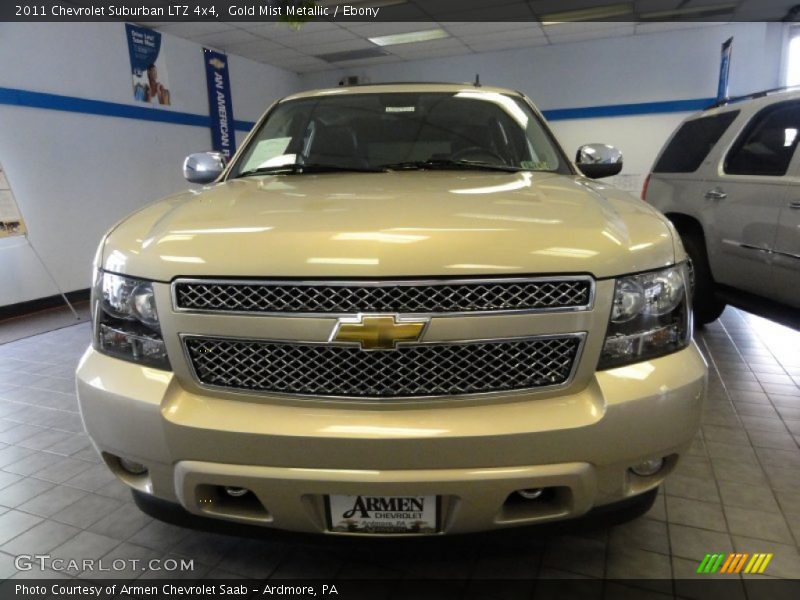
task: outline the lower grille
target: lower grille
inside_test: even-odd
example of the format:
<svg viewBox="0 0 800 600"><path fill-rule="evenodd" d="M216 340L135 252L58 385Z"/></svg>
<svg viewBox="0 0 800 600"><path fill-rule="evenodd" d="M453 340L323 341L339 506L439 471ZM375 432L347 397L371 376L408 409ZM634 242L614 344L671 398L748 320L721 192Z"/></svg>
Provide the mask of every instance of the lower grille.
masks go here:
<svg viewBox="0 0 800 600"><path fill-rule="evenodd" d="M583 337L581 333L567 336L457 343L402 345L392 351L364 351L356 347L321 344L310 344L187 337L183 341L197 379L204 385L259 392L317 396L356 397L418 397L507 391L559 385L569 381Z"/></svg>

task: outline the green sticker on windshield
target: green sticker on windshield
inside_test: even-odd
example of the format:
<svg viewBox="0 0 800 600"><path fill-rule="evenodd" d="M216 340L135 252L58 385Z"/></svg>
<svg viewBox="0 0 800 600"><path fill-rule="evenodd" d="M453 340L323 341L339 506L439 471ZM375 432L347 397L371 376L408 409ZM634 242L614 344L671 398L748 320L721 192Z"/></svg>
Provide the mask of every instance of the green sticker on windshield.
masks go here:
<svg viewBox="0 0 800 600"><path fill-rule="evenodd" d="M543 161L521 161L521 166L523 169L534 170L547 170L549 167L547 163Z"/></svg>

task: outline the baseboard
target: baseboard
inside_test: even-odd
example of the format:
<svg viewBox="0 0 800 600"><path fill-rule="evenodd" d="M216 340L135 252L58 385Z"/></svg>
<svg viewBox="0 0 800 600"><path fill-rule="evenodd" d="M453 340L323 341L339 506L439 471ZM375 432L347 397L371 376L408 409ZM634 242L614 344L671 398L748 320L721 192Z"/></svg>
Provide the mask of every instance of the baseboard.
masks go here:
<svg viewBox="0 0 800 600"><path fill-rule="evenodd" d="M64 305L64 300L61 295L58 294L46 297L4 306L0 306L0 321L11 318L18 317ZM89 300L90 296L90 288L83 289L67 292L66 295L70 302L76 303Z"/></svg>

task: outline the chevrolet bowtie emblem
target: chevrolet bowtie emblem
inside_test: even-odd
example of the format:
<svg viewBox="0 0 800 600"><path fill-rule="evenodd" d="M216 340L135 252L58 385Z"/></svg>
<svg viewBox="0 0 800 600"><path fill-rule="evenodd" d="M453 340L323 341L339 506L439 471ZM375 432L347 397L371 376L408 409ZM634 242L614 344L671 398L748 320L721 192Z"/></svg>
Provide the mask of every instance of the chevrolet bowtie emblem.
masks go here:
<svg viewBox="0 0 800 600"><path fill-rule="evenodd" d="M360 315L353 318L343 318L338 320L330 341L337 342L358 343L363 350L394 350L398 342L413 342L419 340L428 320L399 320L397 315Z"/></svg>

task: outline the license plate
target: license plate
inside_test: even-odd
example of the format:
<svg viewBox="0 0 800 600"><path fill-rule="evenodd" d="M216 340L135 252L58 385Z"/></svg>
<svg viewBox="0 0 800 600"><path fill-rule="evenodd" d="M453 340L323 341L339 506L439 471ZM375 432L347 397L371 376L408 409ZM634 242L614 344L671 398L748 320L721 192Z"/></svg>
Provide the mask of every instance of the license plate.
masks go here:
<svg viewBox="0 0 800 600"><path fill-rule="evenodd" d="M331 532L340 532L374 534L417 534L436 533L439 528L439 501L437 496L381 496L359 495L332 495L327 497L328 526Z"/></svg>

